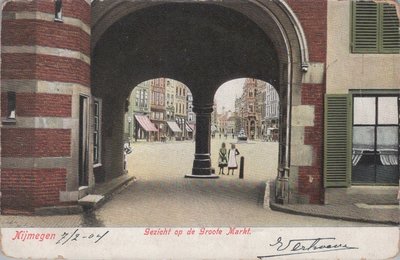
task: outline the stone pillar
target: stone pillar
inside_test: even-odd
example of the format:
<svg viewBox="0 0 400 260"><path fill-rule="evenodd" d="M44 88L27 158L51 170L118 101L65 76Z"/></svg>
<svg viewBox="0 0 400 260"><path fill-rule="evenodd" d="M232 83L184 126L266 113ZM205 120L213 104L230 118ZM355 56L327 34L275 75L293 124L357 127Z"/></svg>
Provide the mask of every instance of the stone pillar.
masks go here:
<svg viewBox="0 0 400 260"><path fill-rule="evenodd" d="M195 152L195 156L193 164L192 173L185 176L191 178L218 178L218 176L214 174L214 169L212 168L210 154L211 130L211 114L214 108L203 106L194 106L193 110L196 114L196 121Z"/></svg>

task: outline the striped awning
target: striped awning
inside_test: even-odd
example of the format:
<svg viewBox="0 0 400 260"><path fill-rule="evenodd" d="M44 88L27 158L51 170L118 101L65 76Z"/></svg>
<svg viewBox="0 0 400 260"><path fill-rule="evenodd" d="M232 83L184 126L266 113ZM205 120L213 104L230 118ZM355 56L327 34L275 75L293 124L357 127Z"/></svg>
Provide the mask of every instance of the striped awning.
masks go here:
<svg viewBox="0 0 400 260"><path fill-rule="evenodd" d="M172 132L182 132L180 128L179 127L176 122L172 121L167 121L167 123Z"/></svg>
<svg viewBox="0 0 400 260"><path fill-rule="evenodd" d="M141 115L135 115L136 120L138 121L140 125L145 131L150 132L155 132L159 131L157 129L147 116Z"/></svg>
<svg viewBox="0 0 400 260"><path fill-rule="evenodd" d="M186 131L189 132L193 132L192 128L187 124L186 125Z"/></svg>

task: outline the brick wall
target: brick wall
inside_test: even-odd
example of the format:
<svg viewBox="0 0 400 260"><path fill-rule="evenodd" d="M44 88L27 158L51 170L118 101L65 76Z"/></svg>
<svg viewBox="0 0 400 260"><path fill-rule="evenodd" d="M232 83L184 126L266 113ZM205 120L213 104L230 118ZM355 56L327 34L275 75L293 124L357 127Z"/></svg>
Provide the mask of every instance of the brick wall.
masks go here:
<svg viewBox="0 0 400 260"><path fill-rule="evenodd" d="M2 26L2 45L7 46L11 45L16 46L25 45L30 46L37 45L78 51L90 56L90 36L78 27L62 23L58 23L38 20L4 20Z"/></svg>
<svg viewBox="0 0 400 260"><path fill-rule="evenodd" d="M1 133L2 135L1 141L2 151L2 157L69 157L71 154L71 129L38 129L16 128L3 128Z"/></svg>
<svg viewBox="0 0 400 260"><path fill-rule="evenodd" d="M47 94L43 93L17 93L16 96L16 116L31 117L71 117L72 103L72 97L69 95ZM3 117L6 116L7 110L7 96L6 92L1 94L1 114Z"/></svg>
<svg viewBox="0 0 400 260"><path fill-rule="evenodd" d="M310 105L314 107L315 111L314 126L305 128L304 144L313 146L313 162L312 166L300 166L298 176L298 191L300 195L308 195L310 203L323 203L323 137L323 120L324 112L323 107L324 95L326 91L325 81L323 84L302 84L301 89L301 101L302 105ZM310 62L315 62L326 63L327 47L327 0L286 0L298 18L302 26L306 36L308 46Z"/></svg>
<svg viewBox="0 0 400 260"><path fill-rule="evenodd" d="M86 86L90 86L90 66L81 60L55 56L20 53L7 53L2 55L2 79L33 79L49 81L54 81L76 83Z"/></svg>
<svg viewBox="0 0 400 260"><path fill-rule="evenodd" d="M315 62L326 62L327 34L327 0L286 0L286 1L299 19L305 33L309 50L309 55L310 61Z"/></svg>
<svg viewBox="0 0 400 260"><path fill-rule="evenodd" d="M46 13L54 14L55 11L54 6L54 2L50 0L35 0L28 2L20 2L14 1L9 3L4 7L3 11L7 12L11 12L26 11L33 12L38 11ZM70 0L63 0L63 16L66 17L76 18L81 20L88 25L90 25L90 5L84 1Z"/></svg>
<svg viewBox="0 0 400 260"><path fill-rule="evenodd" d="M1 36L2 46L7 46L7 53L2 53L1 76L2 80L18 80L23 84L24 80L53 82L74 83L90 87L90 65L77 56L73 58L68 55L78 52L90 57L90 35L83 30L90 27L90 5L84 0L64 0L62 12L64 23L54 22L54 0L34 0L32 1L13 1L6 4L3 9L2 31ZM78 115L72 115L73 107L72 96L52 93L43 88L40 93L22 92L23 87L15 85L15 89L9 89L16 92L16 125L4 125L1 131L1 137L2 157L8 160L26 158L25 169L15 168L3 168L1 176L2 206L2 213L21 213L32 212L39 207L61 205L59 193L66 190L68 166L63 169L54 169L52 164L41 163L39 167L34 164L32 159L39 158L70 158L78 152L78 146L72 146L74 137L72 129L53 129L43 123L40 129L35 127L35 119L42 117L47 117L51 120L67 119L72 122L72 118ZM4 118L7 108L7 95L4 91L1 96L1 114ZM46 13L39 15L37 19L32 19L34 12ZM46 53L34 53L39 47ZM17 19L13 19L13 12L19 13ZM52 48L60 50L56 54ZM29 46L22 50L20 46Z"/></svg>
<svg viewBox="0 0 400 260"><path fill-rule="evenodd" d="M2 201L1 199L2 211L4 214L22 213L30 214L36 207L52 206L60 204L59 197L59 191L65 191L66 169L2 169L1 181Z"/></svg>
<svg viewBox="0 0 400 260"><path fill-rule="evenodd" d="M323 121L324 109L323 105L325 89L325 84L302 84L302 105L313 105L315 110L314 127L305 127L304 140L304 145L311 145L313 148L313 166L300 166L299 169L298 180L299 194L309 196L310 203L323 203L323 181L322 177L323 169L323 142L324 138L323 131Z"/></svg>

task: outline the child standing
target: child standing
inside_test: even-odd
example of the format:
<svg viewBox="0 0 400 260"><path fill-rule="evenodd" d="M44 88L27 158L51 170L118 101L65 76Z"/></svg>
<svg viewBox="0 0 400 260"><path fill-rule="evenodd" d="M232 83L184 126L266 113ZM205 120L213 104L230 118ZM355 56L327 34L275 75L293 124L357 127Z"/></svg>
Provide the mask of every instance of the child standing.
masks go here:
<svg viewBox="0 0 400 260"><path fill-rule="evenodd" d="M221 147L219 151L218 165L219 167L219 176L222 172L222 175L224 175L224 167L228 166L227 165L227 151L225 143L222 143Z"/></svg>
<svg viewBox="0 0 400 260"><path fill-rule="evenodd" d="M231 169L232 171L232 175L234 175L234 170L238 168L237 159L236 161L236 156L240 154L238 150L237 148L236 150L235 144L232 143L231 146L231 148L228 153L228 173L227 175L229 175Z"/></svg>

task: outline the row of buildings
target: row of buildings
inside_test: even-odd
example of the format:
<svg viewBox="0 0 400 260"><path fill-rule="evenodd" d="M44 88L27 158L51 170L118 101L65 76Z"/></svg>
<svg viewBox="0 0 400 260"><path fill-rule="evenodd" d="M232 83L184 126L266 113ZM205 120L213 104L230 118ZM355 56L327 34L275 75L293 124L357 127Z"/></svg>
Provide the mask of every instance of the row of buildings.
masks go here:
<svg viewBox="0 0 400 260"><path fill-rule="evenodd" d="M142 139L149 141L164 141L168 139L181 140L192 139L195 129L195 114L192 109L193 98L189 89L182 83L171 79L163 78L158 78L143 82L134 88L127 102L126 108L124 132L126 141Z"/></svg>
<svg viewBox="0 0 400 260"><path fill-rule="evenodd" d="M233 134L235 135L242 130L250 139L255 139L276 140L277 137L273 134L279 128L279 95L273 86L263 81L251 78L247 78L243 85L243 91L241 96L236 98L234 111L227 110L226 112L224 107L221 113L213 117L213 131L225 134Z"/></svg>
<svg viewBox="0 0 400 260"><path fill-rule="evenodd" d="M193 111L193 97L189 89L182 83L172 79L162 78L158 78L143 82L134 88L127 102L127 109L125 117L125 140L145 140L149 141L182 140L192 139L194 136L196 115ZM279 97L277 92L273 86L263 81L251 78L247 78L243 85L243 94L235 100L235 111L227 110L226 112L224 107L220 114L217 111L217 105L215 99L212 117L212 129L213 134L236 134L242 130L251 139L259 139L272 138L272 129L278 129L279 109Z"/></svg>

